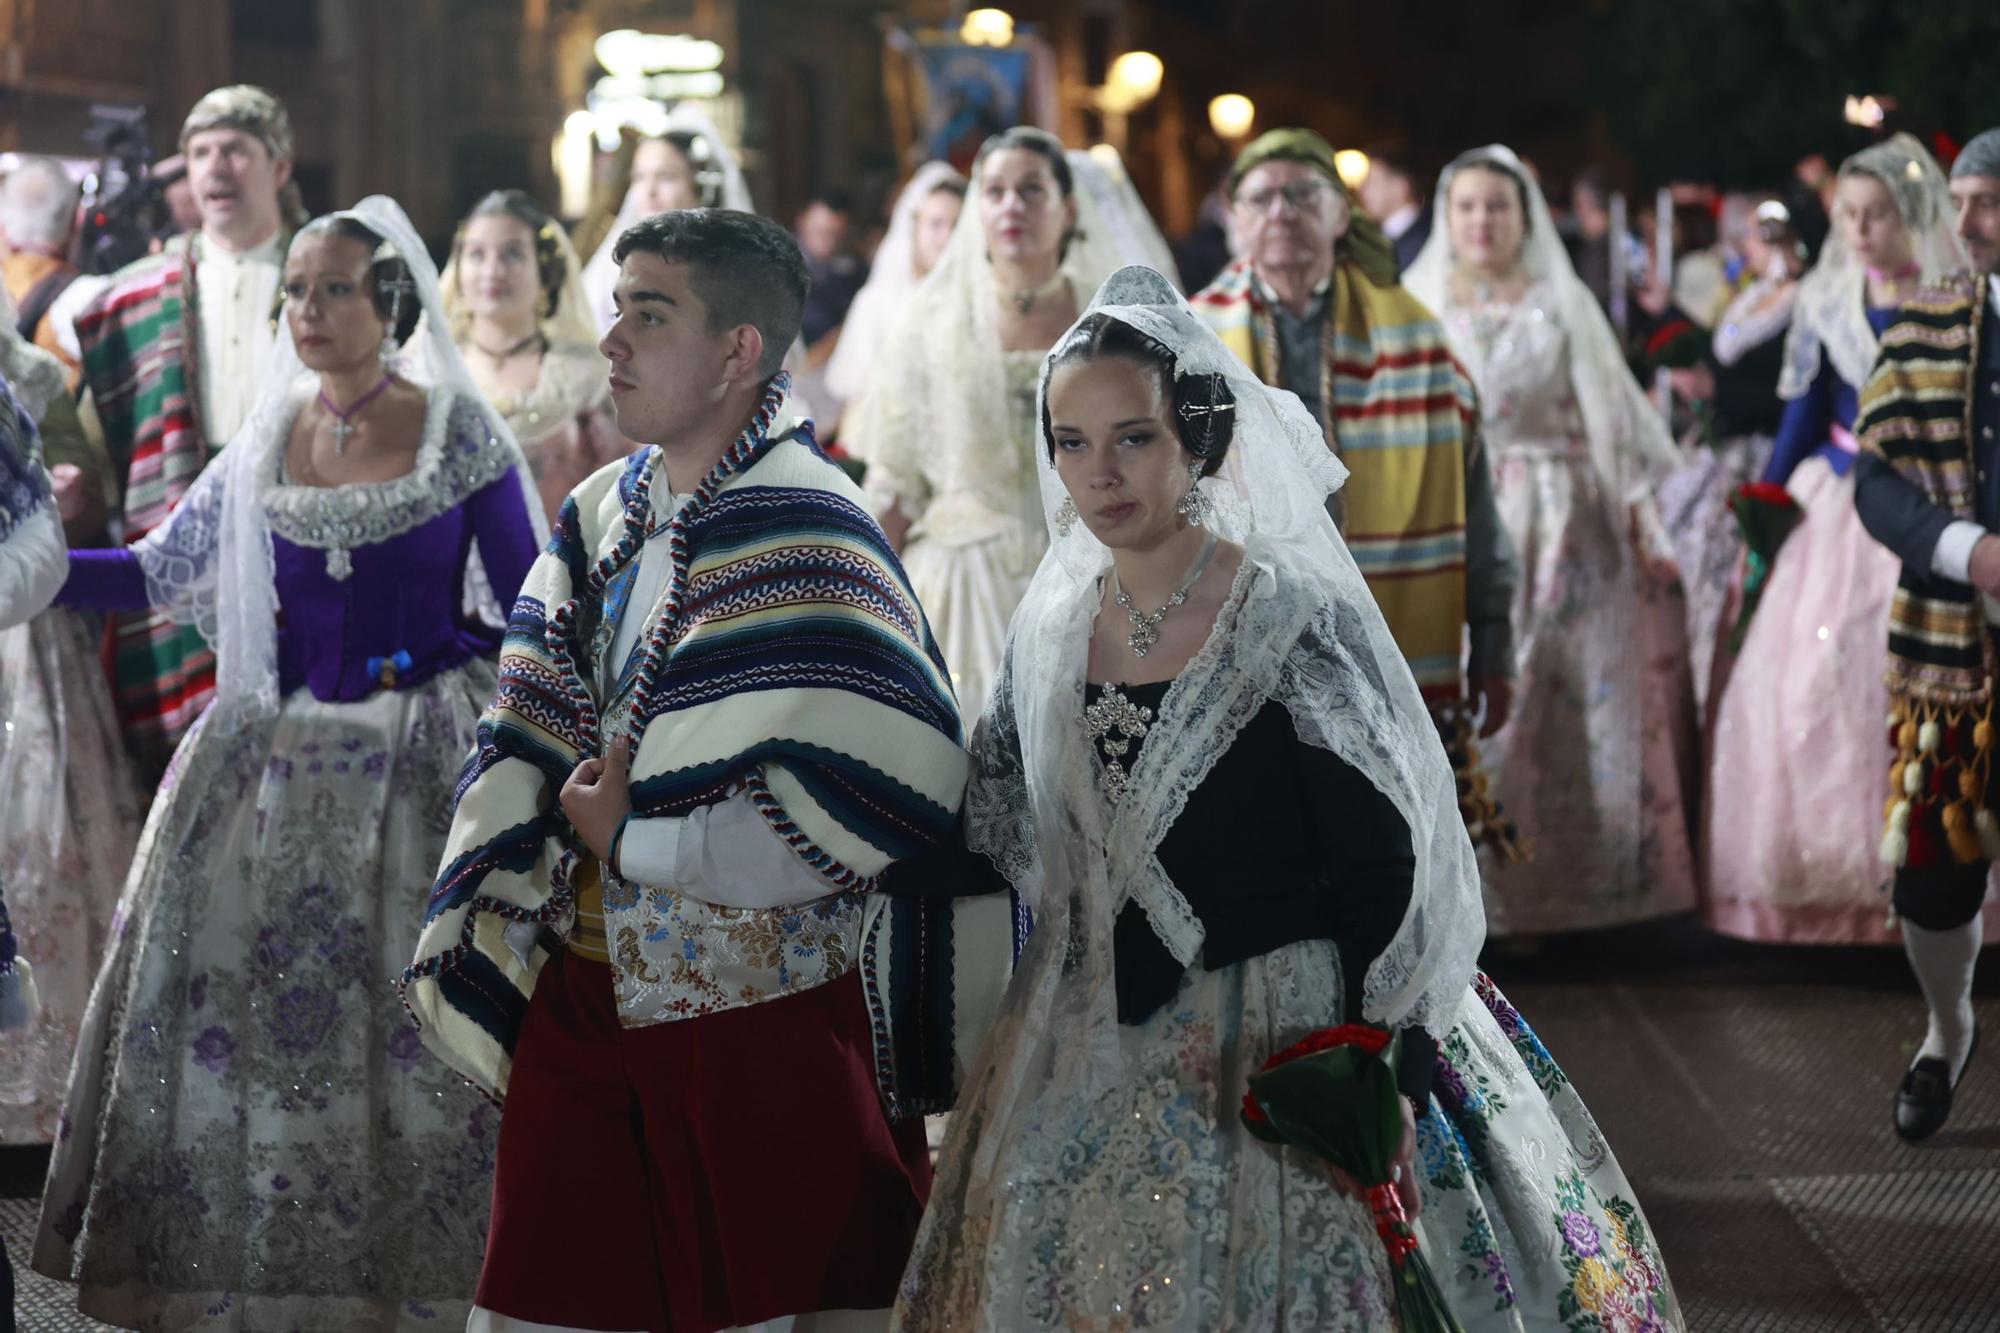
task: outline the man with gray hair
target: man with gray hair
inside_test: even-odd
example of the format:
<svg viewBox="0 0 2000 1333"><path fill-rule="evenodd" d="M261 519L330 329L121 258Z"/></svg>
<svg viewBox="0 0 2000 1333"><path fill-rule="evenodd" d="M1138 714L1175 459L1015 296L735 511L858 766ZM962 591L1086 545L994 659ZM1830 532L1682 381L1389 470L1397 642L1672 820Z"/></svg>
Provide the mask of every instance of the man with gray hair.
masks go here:
<svg viewBox="0 0 2000 1333"><path fill-rule="evenodd" d="M28 156L0 182L0 274L15 311L20 336L56 356L65 366L72 390L77 382L78 361L63 345L50 314L51 307L80 272L69 256L80 191L61 164L48 157Z"/></svg>
<svg viewBox="0 0 2000 1333"><path fill-rule="evenodd" d="M2000 782L1995 781L1995 688L2000 619L2000 127L1972 138L1953 165L1949 187L1957 212L1956 230L1975 268L1915 297L1882 338L1877 363L1862 394L1857 421L1856 505L1863 523L1904 564L1888 627L1888 671L1895 756L1882 858L1893 868L1893 907L1929 1012L1928 1031L1897 1090L1894 1129L1907 1140L1925 1139L1944 1125L1978 1039L1970 991L1984 934L1989 870L2000 849Z"/></svg>
<svg viewBox="0 0 2000 1333"><path fill-rule="evenodd" d="M238 84L209 92L188 113L178 141L201 220L201 229L122 269L74 320L85 380L122 488L125 539L132 542L157 526L248 416L270 355L287 235L283 193L290 180L293 146L288 114L272 93ZM214 658L198 631L149 613L113 616L115 688L128 746L154 777L214 692Z"/></svg>

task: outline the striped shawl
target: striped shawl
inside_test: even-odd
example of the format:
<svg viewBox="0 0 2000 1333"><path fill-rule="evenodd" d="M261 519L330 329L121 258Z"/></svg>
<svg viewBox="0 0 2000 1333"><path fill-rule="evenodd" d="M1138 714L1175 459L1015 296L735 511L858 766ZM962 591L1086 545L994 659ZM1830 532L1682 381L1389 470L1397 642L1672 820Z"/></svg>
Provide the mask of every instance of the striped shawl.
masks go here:
<svg viewBox="0 0 2000 1333"><path fill-rule="evenodd" d="M948 907L886 901L866 892L888 864L937 843L952 830L968 770L958 716L941 657L898 561L845 475L816 449L809 423L777 440L768 433L789 377L775 379L757 418L671 522L672 575L640 646L630 720L634 816L688 814L746 784L771 825L827 882L831 896L802 909L736 914L606 877L607 914L620 899L672 898L674 911L759 922L765 939L788 939L800 920L853 910L867 919L857 956L795 965L820 967L810 985L861 966L876 1029L878 1074L892 1111L921 1110L950 1103L950 988ZM555 797L578 760L604 752L590 649L605 611L606 587L638 558L660 455L650 448L589 478L564 502L550 546L524 584L503 649L499 688L458 788L454 821L403 996L434 1052L497 1096L505 1092L515 1036L538 974L569 918L581 852ZM614 947L622 1019L629 1027L683 1015L633 1015L624 986L641 961Z"/></svg>
<svg viewBox="0 0 2000 1333"><path fill-rule="evenodd" d="M1478 410L1475 389L1452 356L1439 321L1398 284L1379 285L1344 260L1336 265L1326 327L1321 398L1328 441L1352 475L1340 494L1342 533L1424 695L1433 702L1456 699L1462 693L1461 647L1466 608L1465 459L1477 438ZM1283 388L1274 321L1245 260L1238 260L1190 301L1195 311L1235 354L1267 382Z"/></svg>
<svg viewBox="0 0 2000 1333"><path fill-rule="evenodd" d="M1973 587L1903 570L1890 608L1886 681L1892 700L1891 740L1896 748L1882 859L1896 866L1909 861L1909 832L1937 815L1954 859L1969 864L1993 853L1981 840L2000 841L1982 799L1992 764L1994 659L1979 598ZM1957 519L1973 519L1975 486L1971 423L1985 280L1964 274L1923 292L1904 306L1896 323L1882 337L1876 365L1861 394L1855 433L1861 448L1879 454L1930 501ZM1964 737L1969 744L1942 743L1949 737Z"/></svg>
<svg viewBox="0 0 2000 1333"><path fill-rule="evenodd" d="M207 465L212 452L198 418L195 359L200 345L194 286L194 238L179 238L163 252L123 268L75 320L83 371L123 493L125 540L134 542L161 523ZM214 657L196 629L151 612L114 615L110 630L119 713L127 735L143 758L159 766L214 693Z"/></svg>

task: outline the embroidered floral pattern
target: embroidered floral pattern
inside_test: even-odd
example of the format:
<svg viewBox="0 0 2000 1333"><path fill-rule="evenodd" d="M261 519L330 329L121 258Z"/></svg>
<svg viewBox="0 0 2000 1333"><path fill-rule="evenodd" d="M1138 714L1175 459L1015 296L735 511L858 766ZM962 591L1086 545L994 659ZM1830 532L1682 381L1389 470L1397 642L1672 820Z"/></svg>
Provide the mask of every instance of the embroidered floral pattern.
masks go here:
<svg viewBox="0 0 2000 1333"><path fill-rule="evenodd" d="M80 1130L57 1146L37 1249L39 1263L71 1267L99 1313L137 1326L184 1327L213 1318L236 1327L364 1328L411 1322L463 1323L480 1264L499 1112L421 1047L389 983L412 952L419 923L410 887L425 884L442 852L451 777L471 744L479 706L492 684L491 668L468 666L410 691L329 705L297 691L277 716L229 734L205 718L184 744L149 824L127 903L127 922L88 1013L69 1107Z"/></svg>

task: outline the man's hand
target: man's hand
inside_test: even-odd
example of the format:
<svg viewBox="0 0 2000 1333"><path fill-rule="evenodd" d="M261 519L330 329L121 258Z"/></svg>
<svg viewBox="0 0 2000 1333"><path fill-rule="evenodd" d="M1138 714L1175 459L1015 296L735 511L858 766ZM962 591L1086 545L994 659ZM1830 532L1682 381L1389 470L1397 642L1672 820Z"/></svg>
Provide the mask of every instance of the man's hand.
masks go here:
<svg viewBox="0 0 2000 1333"><path fill-rule="evenodd" d="M85 487L85 479L81 468L74 464L60 463L49 470L53 493L61 519L66 523L71 523L82 517L91 499Z"/></svg>
<svg viewBox="0 0 2000 1333"><path fill-rule="evenodd" d="M1395 1182L1406 1216L1413 1221L1420 1215L1422 1204L1415 1163L1416 1147L1414 1111L1409 1099L1398 1095L1404 1130L1403 1137L1392 1167ZM1352 1176L1338 1167L1328 1164L1327 1169L1336 1187L1342 1194L1358 1199L1363 1197L1363 1189Z"/></svg>
<svg viewBox="0 0 2000 1333"><path fill-rule="evenodd" d="M1969 580L1975 588L1988 595L2000 598L2000 536L1990 533L1981 537L1974 546L1969 561Z"/></svg>
<svg viewBox="0 0 2000 1333"><path fill-rule="evenodd" d="M588 850L602 862L609 863L612 838L630 811L629 774L631 752L629 737L620 737L605 759L588 759L577 765L561 790L560 802L569 821Z"/></svg>
<svg viewBox="0 0 2000 1333"><path fill-rule="evenodd" d="M1507 676L1489 675L1473 677L1469 683L1473 701L1483 708L1483 718L1477 734L1479 739L1489 738L1498 732L1509 719L1514 696L1514 681Z"/></svg>

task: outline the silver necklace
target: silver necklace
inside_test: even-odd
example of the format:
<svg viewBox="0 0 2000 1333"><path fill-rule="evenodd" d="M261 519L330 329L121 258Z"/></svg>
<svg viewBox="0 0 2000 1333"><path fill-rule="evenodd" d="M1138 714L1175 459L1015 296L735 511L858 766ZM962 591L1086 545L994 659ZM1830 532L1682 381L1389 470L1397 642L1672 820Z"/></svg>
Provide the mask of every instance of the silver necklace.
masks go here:
<svg viewBox="0 0 2000 1333"><path fill-rule="evenodd" d="M1014 307L1018 313L1024 316L1032 312L1037 302L1042 296L1051 294L1067 282L1067 275L1059 270L1051 279L1035 288L1023 291L1004 293L1005 297Z"/></svg>
<svg viewBox="0 0 2000 1333"><path fill-rule="evenodd" d="M1125 611L1134 628L1128 636L1128 645L1135 656L1144 659L1159 640L1159 627L1171 610L1183 604L1206 570L1218 545L1217 535L1211 531L1206 534L1203 546L1189 573L1179 588L1160 609L1149 614L1139 612L1120 584L1114 567L1113 576L1114 602Z"/></svg>

